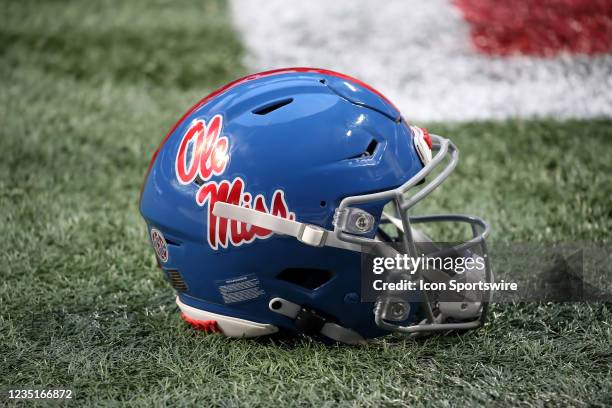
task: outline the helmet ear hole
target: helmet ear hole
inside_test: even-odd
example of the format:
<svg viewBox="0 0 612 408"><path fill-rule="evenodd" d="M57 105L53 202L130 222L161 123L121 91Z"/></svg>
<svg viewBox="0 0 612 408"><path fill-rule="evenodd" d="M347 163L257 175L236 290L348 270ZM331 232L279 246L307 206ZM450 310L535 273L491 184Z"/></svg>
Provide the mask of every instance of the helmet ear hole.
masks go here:
<svg viewBox="0 0 612 408"><path fill-rule="evenodd" d="M332 279L334 275L331 271L322 269L306 268L286 268L277 275L277 279L285 281L299 286L306 289L315 290Z"/></svg>
<svg viewBox="0 0 612 408"><path fill-rule="evenodd" d="M321 200L323 201L320 201L320 207L326 207L327 204L325 200Z"/></svg>

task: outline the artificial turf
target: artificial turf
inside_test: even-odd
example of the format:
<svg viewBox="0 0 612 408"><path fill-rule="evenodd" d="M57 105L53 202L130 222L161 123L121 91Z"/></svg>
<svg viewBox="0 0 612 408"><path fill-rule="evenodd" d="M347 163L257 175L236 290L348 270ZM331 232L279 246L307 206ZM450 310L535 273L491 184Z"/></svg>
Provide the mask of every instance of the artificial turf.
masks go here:
<svg viewBox="0 0 612 408"><path fill-rule="evenodd" d="M0 14L0 234L4 247L0 269L0 386L48 388L62 386L73 388L79 404L145 406L175 405L262 406L466 406L609 406L612 402L612 314L609 304L494 304L491 322L482 329L459 336L435 337L417 341L388 336L365 347L325 346L303 338L263 338L256 340L231 340L194 331L179 319L173 295L156 264L137 205L139 191L150 156L167 129L190 105L213 88L242 74L240 41L231 30L224 2L158 1L46 2L4 0ZM492 241L526 241L543 243L557 241L609 242L612 225L612 120L582 121L543 120L430 125L431 130L451 137L461 150L461 161L455 174L429 199L422 212L445 210L479 214L493 224Z"/></svg>

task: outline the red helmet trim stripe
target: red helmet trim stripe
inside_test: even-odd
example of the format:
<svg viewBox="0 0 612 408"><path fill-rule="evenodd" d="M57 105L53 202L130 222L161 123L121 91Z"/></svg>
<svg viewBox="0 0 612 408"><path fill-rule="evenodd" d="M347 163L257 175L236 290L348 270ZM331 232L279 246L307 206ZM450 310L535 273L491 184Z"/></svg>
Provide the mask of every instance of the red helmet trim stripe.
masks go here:
<svg viewBox="0 0 612 408"><path fill-rule="evenodd" d="M200 100L195 104L175 123L162 140L153 154L148 166L140 193L141 197L147 179L153 165L161 149L170 136L183 121L196 110L204 105L217 96L229 90L234 87L249 81L266 77L288 73L302 72L311 73L317 73L336 77L354 82L381 97L395 109L399 112L399 109L386 97L380 92L371 86L353 77L330 70L316 68L302 67L294 67L292 68L283 68L265 71L249 75L235 80L219 88Z"/></svg>
<svg viewBox="0 0 612 408"><path fill-rule="evenodd" d="M183 320L195 329L203 331L207 333L220 333L221 331L219 328L216 320L199 320L188 316L184 313L181 313L180 316Z"/></svg>
<svg viewBox="0 0 612 408"><path fill-rule="evenodd" d="M430 151L433 147L433 144L432 139L427 129L425 128L421 128L423 132L424 136L424 139L429 147Z"/></svg>

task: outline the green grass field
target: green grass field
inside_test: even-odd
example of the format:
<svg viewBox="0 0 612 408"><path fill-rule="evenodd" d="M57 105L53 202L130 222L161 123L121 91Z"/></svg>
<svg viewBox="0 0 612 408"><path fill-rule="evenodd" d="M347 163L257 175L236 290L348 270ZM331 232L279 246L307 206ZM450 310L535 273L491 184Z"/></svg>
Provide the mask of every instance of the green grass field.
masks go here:
<svg viewBox="0 0 612 408"><path fill-rule="evenodd" d="M157 268L137 206L138 194L150 156L169 127L194 102L215 87L243 74L242 50L222 2L164 1L45 2L4 0L0 6L0 234L4 246L0 274L0 386L73 388L80 404L144 406L398 406L610 406L612 402L612 312L609 304L552 304L494 305L492 320L484 329L459 336L437 337L416 341L388 336L365 347L325 346L306 339L268 338L238 341L194 331L179 319L172 291ZM564 241L609 242L612 225L612 120L558 122L541 120L498 123L428 124L433 131L451 137L463 152L458 171L435 193L424 211L445 209L482 215L494 225L493 241Z"/></svg>

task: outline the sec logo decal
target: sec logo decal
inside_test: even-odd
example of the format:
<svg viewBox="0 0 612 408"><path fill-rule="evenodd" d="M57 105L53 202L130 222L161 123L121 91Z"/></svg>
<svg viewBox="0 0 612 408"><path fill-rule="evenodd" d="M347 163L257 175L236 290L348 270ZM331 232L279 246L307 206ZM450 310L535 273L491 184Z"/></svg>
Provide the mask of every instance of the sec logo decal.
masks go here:
<svg viewBox="0 0 612 408"><path fill-rule="evenodd" d="M159 260L163 263L168 262L168 250L166 241L162 233L158 230L153 228L150 233L151 239L152 244L155 252Z"/></svg>

